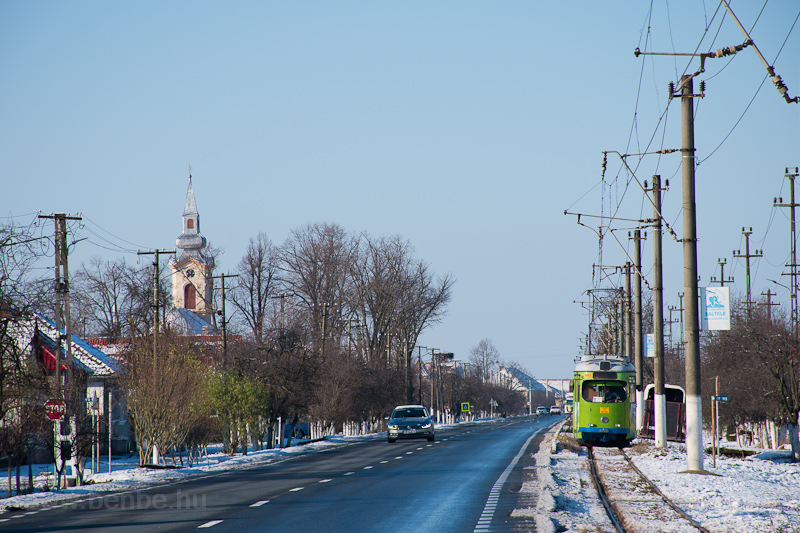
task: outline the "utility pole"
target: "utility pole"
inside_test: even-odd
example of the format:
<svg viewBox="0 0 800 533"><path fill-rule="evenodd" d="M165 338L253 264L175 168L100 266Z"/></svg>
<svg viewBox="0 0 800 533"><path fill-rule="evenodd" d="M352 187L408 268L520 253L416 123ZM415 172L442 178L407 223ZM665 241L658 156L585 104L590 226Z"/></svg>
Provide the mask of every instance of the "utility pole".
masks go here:
<svg viewBox="0 0 800 533"><path fill-rule="evenodd" d="M771 297L777 295L776 293L772 293L768 288L765 294L765 291L760 294L766 298L766 303L761 305L766 305L767 308L768 320L770 324L772 322L771 313L771 307L781 305L778 303L772 303Z"/></svg>
<svg viewBox="0 0 800 533"><path fill-rule="evenodd" d="M681 144L682 160L683 247L684 292L686 297L685 322L686 351L685 356L686 391L686 442L688 471L703 471L702 412L699 324L697 264L696 206L695 193L695 160L693 98L700 95L693 94L693 75L682 75L679 89L681 98L682 140ZM670 98L676 95L670 90ZM701 82L701 93L704 88Z"/></svg>
<svg viewBox="0 0 800 533"><path fill-rule="evenodd" d="M654 438L656 447L666 447L666 409L664 379L664 344L663 329L664 325L663 312L662 250L661 215L661 175L653 175L653 231L654 239L653 244L654 266L653 301L654 356Z"/></svg>
<svg viewBox="0 0 800 533"><path fill-rule="evenodd" d="M678 308L674 306L668 306L669 318L666 322L668 324L669 332L668 336L669 338L669 345L671 350L674 346L673 331L672 325L676 323L680 323L680 319L673 319L672 317L674 312L678 311Z"/></svg>
<svg viewBox="0 0 800 533"><path fill-rule="evenodd" d="M238 277L238 274L230 275L232 274L220 274L222 275L212 277L212 279L221 279L221 310L217 312L222 318L223 344L223 359L226 359L227 353L227 322L228 324L226 313L226 290L225 281L226 277Z"/></svg>
<svg viewBox="0 0 800 533"><path fill-rule="evenodd" d="M81 221L82 217L72 217L62 213L50 215L40 215L39 219L53 219L55 228L54 244L55 248L55 318L56 324L55 355L55 375L59 398L65 398L65 388L73 386L72 379L73 362L71 336L70 291L68 261L67 229L66 224L68 220ZM66 340L66 374L62 375L61 371L62 361L62 340Z"/></svg>
<svg viewBox="0 0 800 533"><path fill-rule="evenodd" d="M718 263L720 267L720 280L716 279L713 275L710 279L710 282L715 283L719 283L721 287L724 287L725 283L734 283L734 277L728 277L728 279L725 279L724 272L724 268L726 264L726 259L722 258L718 258Z"/></svg>
<svg viewBox="0 0 800 533"><path fill-rule="evenodd" d="M59 399L65 400L68 415L63 420L55 422L53 427L55 460L56 464L61 463L61 444L74 438L77 425L77 415L83 402L78 398L73 379L73 361L71 335L70 292L68 263L67 220L81 221L81 217L70 217L63 213L48 216L40 215L39 218L53 219L55 228L54 240L55 256L55 319L56 323L54 363L55 363L56 394ZM77 474L77 450L73 450L72 468L78 484L81 478ZM66 373L62 376L62 343L66 340ZM62 436L63 423L69 430L69 437ZM60 469L57 482L59 489L62 482ZM11 485L9 476L9 493Z"/></svg>
<svg viewBox="0 0 800 533"><path fill-rule="evenodd" d="M321 357L324 361L325 351L326 324L327 322L327 303L322 303L322 332L321 353Z"/></svg>
<svg viewBox="0 0 800 533"><path fill-rule="evenodd" d="M798 176L798 167L794 168L792 173L788 166L785 170L785 177L790 180L790 202L787 204L783 203L783 198L775 198L773 207L790 207L790 264L786 265L790 270L789 274L790 278L790 317L792 328L793 338L797 339L798 329L797 274L797 259L796 246L797 240L795 220L795 209L799 204L795 202L795 180Z"/></svg>
<svg viewBox="0 0 800 533"><path fill-rule="evenodd" d="M679 348L679 353L682 357L685 352L684 331L684 311L685 311L683 303L684 297L684 293L678 293L680 304L679 310L680 314L679 316L680 322L680 330L681 336Z"/></svg>
<svg viewBox="0 0 800 533"><path fill-rule="evenodd" d="M171 254L175 254L176 250L171 250L169 251L156 249L155 251L149 251L145 252L137 251L138 255L154 255L153 294L154 323L153 330L153 349L154 361L157 360L158 339L159 325L159 303L158 299L159 285L159 255L162 253Z"/></svg>
<svg viewBox="0 0 800 533"><path fill-rule="evenodd" d="M763 256L763 250L757 250L752 254L750 253L749 238L752 233L752 227L748 228L742 227L742 233L745 237L746 245L746 249L745 254L741 254L740 250L733 251L733 257L738 258L746 258L746 311L748 320L751 319L752 308L751 287L750 264L750 258L753 257L757 258Z"/></svg>
<svg viewBox="0 0 800 533"><path fill-rule="evenodd" d="M631 361L633 353L632 317L633 312L632 307L631 280L632 272L632 266L630 262L626 262L625 268L626 275L625 280L626 285L625 290L624 308L625 326L625 359L629 362Z"/></svg>
<svg viewBox="0 0 800 533"><path fill-rule="evenodd" d="M634 326L635 332L634 345L636 377L636 427L638 433L643 424L643 416L644 412L643 407L644 398L643 387L643 351L644 345L643 341L642 320L642 288L641 255L641 242L642 238L640 229L634 230L634 260L636 272L636 281L634 285L634 290L635 294L634 299Z"/></svg>

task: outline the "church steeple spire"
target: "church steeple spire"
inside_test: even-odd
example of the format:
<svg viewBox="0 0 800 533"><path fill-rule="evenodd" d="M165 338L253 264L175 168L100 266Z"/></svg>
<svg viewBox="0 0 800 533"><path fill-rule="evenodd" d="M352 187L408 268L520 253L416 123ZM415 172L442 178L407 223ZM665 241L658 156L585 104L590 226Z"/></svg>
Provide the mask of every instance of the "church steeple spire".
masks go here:
<svg viewBox="0 0 800 533"><path fill-rule="evenodd" d="M186 198L185 207L182 218L182 232L176 241L176 246L182 250L179 260L185 256L189 256L202 261L200 251L206 246L206 238L200 234L199 221L199 214L197 210L192 183L192 177L189 173L189 183Z"/></svg>

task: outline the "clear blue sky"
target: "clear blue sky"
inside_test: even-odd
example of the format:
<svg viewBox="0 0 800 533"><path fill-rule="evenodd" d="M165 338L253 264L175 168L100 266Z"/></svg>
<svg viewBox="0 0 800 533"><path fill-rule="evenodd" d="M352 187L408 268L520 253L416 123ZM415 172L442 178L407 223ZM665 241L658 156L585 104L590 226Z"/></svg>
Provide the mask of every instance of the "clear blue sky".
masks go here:
<svg viewBox="0 0 800 533"><path fill-rule="evenodd" d="M435 271L457 277L448 317L423 335L422 344L453 352L462 360L482 338L491 338L504 359L522 362L535 377L568 378L589 320L580 304L585 289L618 285L619 277L592 278L592 264L620 265L626 261L623 249L609 235L599 256L597 236L563 211L648 218L651 209L612 156L603 185L600 168L604 149L630 153L680 147L679 101L667 107L667 84L700 64L685 57L634 57L634 48L656 52L703 52L744 42L743 36L714 0L628 1L597 2L465 1L437 2L47 2L3 1L0 5L0 214L7 220L30 224L38 212L81 213L89 229L107 238L115 247L88 232L71 257L73 267L95 255L136 262L136 248L172 248L178 236L190 164L203 235L225 251L219 271L232 272L250 238L263 230L279 245L293 228L312 222L335 222L350 232L407 237ZM766 76L766 70L751 47L734 57L708 60L699 80L708 80L707 95L696 111L698 233L701 286L718 273L717 258L726 258L737 291L744 292L744 265L730 251L744 247L740 228L753 226L752 248L764 249L764 258L754 262L753 293L771 288L788 307L788 291L767 281L779 277L789 252L788 210L772 209L772 197L789 195L783 167L799 165L799 105L784 103ZM800 28L795 28L778 54L800 10L793 0L770 0L759 19L760 2L733 1L733 9L795 97L800 91ZM642 180L658 172L672 183L664 201L666 216L681 235L680 155L632 159ZM675 306L682 288L681 246L665 238L665 299ZM644 261L651 261L651 241L646 241ZM616 233L627 248L627 230Z"/></svg>

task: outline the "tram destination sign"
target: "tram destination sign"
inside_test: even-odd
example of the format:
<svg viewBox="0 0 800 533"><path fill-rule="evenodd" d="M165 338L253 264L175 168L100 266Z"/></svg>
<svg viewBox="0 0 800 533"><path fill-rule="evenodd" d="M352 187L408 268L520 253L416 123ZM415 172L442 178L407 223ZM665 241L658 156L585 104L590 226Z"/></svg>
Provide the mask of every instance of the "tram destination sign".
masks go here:
<svg viewBox="0 0 800 533"><path fill-rule="evenodd" d="M729 397L727 396L713 396L711 397L712 401L722 402L726 402L729 401Z"/></svg>

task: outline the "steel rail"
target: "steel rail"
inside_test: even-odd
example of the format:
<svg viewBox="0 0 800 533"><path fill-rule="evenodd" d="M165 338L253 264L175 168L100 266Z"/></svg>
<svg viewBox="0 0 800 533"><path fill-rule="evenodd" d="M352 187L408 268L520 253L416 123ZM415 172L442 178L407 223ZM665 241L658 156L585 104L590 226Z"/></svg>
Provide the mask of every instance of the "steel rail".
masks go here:
<svg viewBox="0 0 800 533"><path fill-rule="evenodd" d="M618 533L626 533L626 531L613 508L605 492L596 467L592 446L587 446L587 454L589 461L590 473L597 489L600 500L612 524Z"/></svg>
<svg viewBox="0 0 800 533"><path fill-rule="evenodd" d="M660 491L643 472L635 466L635 465L625 452L624 450L620 448L621 454L634 471L641 477L655 493L659 495L663 502L670 506L674 510L682 517L688 521L697 529L703 533L711 533L688 515L673 502Z"/></svg>

